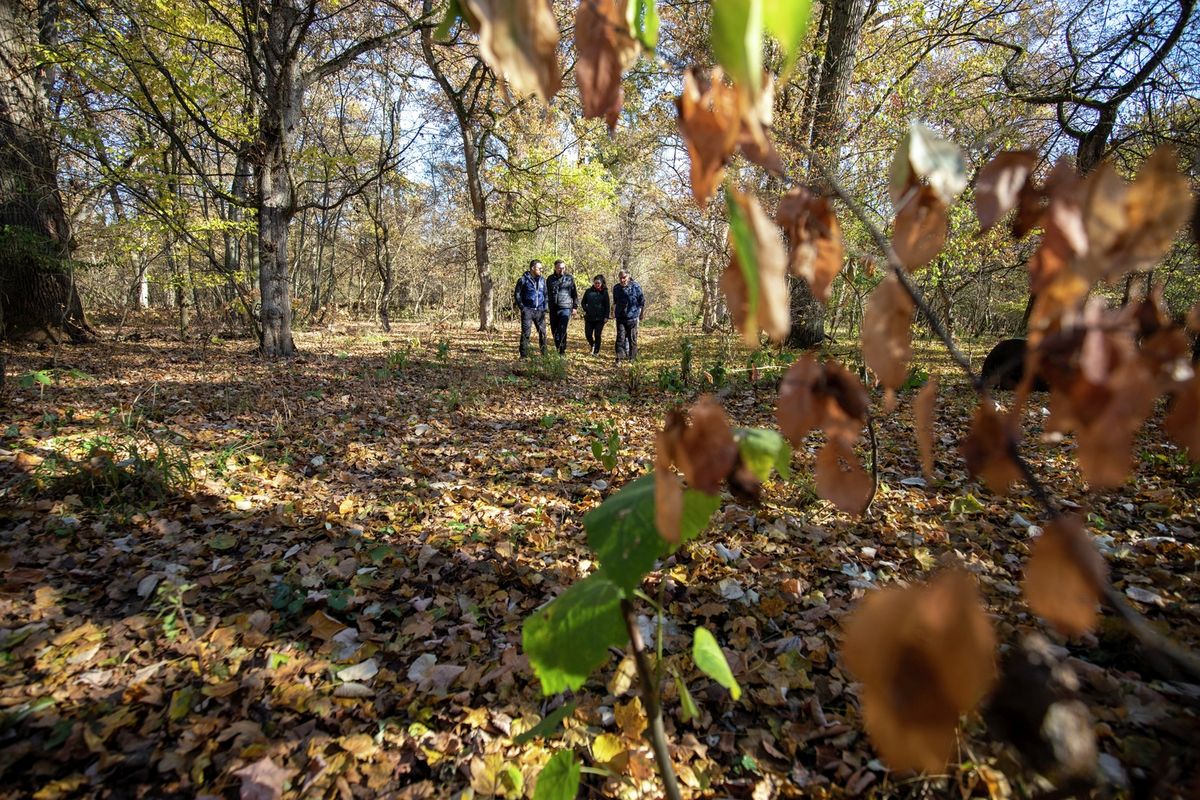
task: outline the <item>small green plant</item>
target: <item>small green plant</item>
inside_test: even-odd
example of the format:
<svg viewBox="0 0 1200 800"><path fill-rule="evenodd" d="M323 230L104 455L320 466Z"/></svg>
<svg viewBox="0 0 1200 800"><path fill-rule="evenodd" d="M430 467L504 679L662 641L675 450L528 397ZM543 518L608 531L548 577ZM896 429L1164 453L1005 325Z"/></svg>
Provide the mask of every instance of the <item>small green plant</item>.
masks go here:
<svg viewBox="0 0 1200 800"><path fill-rule="evenodd" d="M664 367L659 370L657 378L657 384L659 389L664 392L680 393L686 390L686 383L679 372L673 368Z"/></svg>
<svg viewBox="0 0 1200 800"><path fill-rule="evenodd" d="M593 426L587 431L592 438L591 451L609 473L615 469L621 444L621 436L614 422L603 422Z"/></svg>
<svg viewBox="0 0 1200 800"><path fill-rule="evenodd" d="M386 362L386 369L392 372L401 372L406 369L410 361L412 353L412 345L408 344L402 349L389 352Z"/></svg>
<svg viewBox="0 0 1200 800"><path fill-rule="evenodd" d="M906 379L900 389L901 392L910 391L920 388L929 380L929 374L927 370L920 366L914 364L910 369Z"/></svg>
<svg viewBox="0 0 1200 800"><path fill-rule="evenodd" d="M450 341L444 338L439 340L436 347L436 357L439 362L446 363L449 357L450 351Z"/></svg>
<svg viewBox="0 0 1200 800"><path fill-rule="evenodd" d="M552 382L562 382L567 378L566 362L556 351L543 355L531 356L520 364L515 371L529 377Z"/></svg>
<svg viewBox="0 0 1200 800"><path fill-rule="evenodd" d="M170 576L158 585L153 605L157 609L155 618L160 621L164 636L172 643L179 637L180 633L187 633L190 640L195 638L195 626L205 623L204 616L196 612L189 613L185 603L185 595L196 586L181 580L174 576Z"/></svg>
<svg viewBox="0 0 1200 800"><path fill-rule="evenodd" d="M690 386L692 382L692 373L694 354L694 341L689 337L683 337L680 343L680 361L679 376L684 386Z"/></svg>
<svg viewBox="0 0 1200 800"><path fill-rule="evenodd" d="M147 432L140 434L120 430L115 437L103 435L84 441L78 459L60 453L44 461L34 474L31 489L54 496L78 495L84 503L100 506L123 502L139 505L153 505L190 488L194 481L189 454L184 447L164 441L162 436Z"/></svg>
<svg viewBox="0 0 1200 800"><path fill-rule="evenodd" d="M704 370L706 379L711 389L717 389L722 388L726 384L728 376L727 370L722 360L716 360L706 364Z"/></svg>

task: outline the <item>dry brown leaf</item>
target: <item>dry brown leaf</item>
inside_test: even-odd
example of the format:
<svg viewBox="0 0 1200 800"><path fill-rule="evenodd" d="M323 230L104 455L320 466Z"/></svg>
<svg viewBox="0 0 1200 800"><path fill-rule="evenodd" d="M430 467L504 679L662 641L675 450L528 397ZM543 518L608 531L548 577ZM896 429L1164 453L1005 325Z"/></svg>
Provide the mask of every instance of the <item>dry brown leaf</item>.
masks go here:
<svg viewBox="0 0 1200 800"><path fill-rule="evenodd" d="M788 269L792 275L803 278L809 285L814 296L824 302L828 301L831 284L843 267L845 257L840 225L827 198L817 196L802 188L794 188L781 199L776 214L776 221L786 234L789 244Z"/></svg>
<svg viewBox="0 0 1200 800"><path fill-rule="evenodd" d="M549 101L560 89L562 72L558 62L559 31L550 3L545 0L461 0L463 6L479 24L479 47L485 61L494 72L502 77L517 95L538 94L543 101Z"/></svg>
<svg viewBox="0 0 1200 800"><path fill-rule="evenodd" d="M1088 237L1088 249L1076 266L1080 274L1090 281L1115 281L1130 271L1153 266L1171 247L1177 235L1191 217L1193 202L1188 179L1179 172L1176 155L1171 145L1161 145L1147 160L1133 183L1127 186L1109 162L1102 164L1088 179L1084 216Z"/></svg>
<svg viewBox="0 0 1200 800"><path fill-rule="evenodd" d="M865 424L869 400L865 389L855 376L839 364L831 361L820 366L812 356L804 356L793 363L781 382L777 410L777 418L780 430L793 446L799 446L809 431L821 427L828 437L849 446L858 439Z"/></svg>
<svg viewBox="0 0 1200 800"><path fill-rule="evenodd" d="M927 264L941 252L947 233L947 212L945 204L930 186L919 186L910 189L895 218L892 246L897 256L907 269L912 271Z"/></svg>
<svg viewBox="0 0 1200 800"><path fill-rule="evenodd" d="M738 91L723 80L723 73L715 67L709 79L701 76L694 68L684 73L682 95L676 100L679 131L688 149L690 160L690 176L693 196L699 208L704 208L721 181L726 163L736 148L741 128Z"/></svg>
<svg viewBox="0 0 1200 800"><path fill-rule="evenodd" d="M757 347L759 343L759 330L765 331L772 341L784 341L790 329L789 297L786 282L786 258L778 227L769 219L754 196L730 189L730 195L746 220L752 237L757 272L758 290L752 316L749 292L736 244L731 238L731 260L720 281L732 318L748 346Z"/></svg>
<svg viewBox="0 0 1200 800"><path fill-rule="evenodd" d="M671 469L671 453L673 449L666 430L658 432L655 459L655 525L660 536L666 541L673 545L679 544L681 537L681 525L683 506L683 490L679 479Z"/></svg>
<svg viewBox="0 0 1200 800"><path fill-rule="evenodd" d="M819 450L815 467L815 484L818 495L846 513L860 515L866 510L874 491L872 477L865 471L853 449L841 440L831 439Z"/></svg>
<svg viewBox="0 0 1200 800"><path fill-rule="evenodd" d="M1182 447L1186 448L1192 461L1200 461L1200 375L1194 373L1191 378L1179 385L1172 396L1170 410L1164 421L1164 428L1175 443Z"/></svg>
<svg viewBox="0 0 1200 800"><path fill-rule="evenodd" d="M1023 591L1030 608L1066 636L1077 635L1093 629L1097 618L1097 610L1107 579L1107 568L1078 517L1070 516L1052 520L1034 544L1025 569Z"/></svg>
<svg viewBox="0 0 1200 800"><path fill-rule="evenodd" d="M738 101L740 124L738 139L738 148L748 160L776 174L781 174L785 171L782 162L767 132L772 123L774 103L774 75L764 71L761 90L757 96L753 95L748 87L738 86Z"/></svg>
<svg viewBox="0 0 1200 800"><path fill-rule="evenodd" d="M976 705L996 680L996 640L973 577L957 569L941 575L925 585L871 591L845 621L842 660L862 685L861 695L866 729L883 759L894 769L940 772L954 747L958 717Z"/></svg>
<svg viewBox="0 0 1200 800"><path fill-rule="evenodd" d="M241 779L240 794L241 800L279 800L283 795L284 782L298 771L277 766L269 756L265 756L259 760L237 770L232 774Z"/></svg>
<svg viewBox="0 0 1200 800"><path fill-rule="evenodd" d="M913 402L914 423L921 460L923 472L927 480L932 481L932 476L934 461L933 453L934 439L934 417L937 392L938 380L936 375L931 375L916 397Z"/></svg>
<svg viewBox="0 0 1200 800"><path fill-rule="evenodd" d="M631 35L626 15L627 0L581 0L576 17L576 47L578 54L576 71L585 117L604 117L611 131L615 126L623 104L622 74L636 61L640 48L636 39Z"/></svg>
<svg viewBox="0 0 1200 800"><path fill-rule="evenodd" d="M987 231L1001 218L1020 203L1027 183L1031 178L1033 169L1037 161L1037 152L1032 150L1000 152L978 172L974 189L976 213L979 220L981 231Z"/></svg>
<svg viewBox="0 0 1200 800"><path fill-rule="evenodd" d="M690 423L680 431L675 447L677 463L691 487L712 495L719 494L721 483L733 470L738 458L739 450L723 408L711 395L703 395L689 410Z"/></svg>
<svg viewBox="0 0 1200 800"><path fill-rule="evenodd" d="M998 413L990 399L985 398L976 409L968 435L961 444L961 451L970 474L981 479L996 494L1005 494L1013 482L1020 478L1020 471L1012 456L1011 451L1017 440L1017 433L1009 417Z"/></svg>
<svg viewBox="0 0 1200 800"><path fill-rule="evenodd" d="M875 374L881 384L891 390L899 389L907 378L908 366L911 356L911 321L914 308L913 301L894 274L889 273L872 292L866 304L863 323L862 348L865 363Z"/></svg>

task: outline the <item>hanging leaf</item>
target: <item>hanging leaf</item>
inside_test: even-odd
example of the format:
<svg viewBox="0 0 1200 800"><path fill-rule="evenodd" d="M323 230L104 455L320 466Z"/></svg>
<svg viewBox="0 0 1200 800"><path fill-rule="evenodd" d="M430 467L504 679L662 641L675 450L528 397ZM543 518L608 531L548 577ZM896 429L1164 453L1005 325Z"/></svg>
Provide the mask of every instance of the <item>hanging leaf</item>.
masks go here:
<svg viewBox="0 0 1200 800"><path fill-rule="evenodd" d="M681 722L686 723L699 716L699 711L694 699L687 686L679 675L672 670L672 674L678 695L680 699L680 718Z"/></svg>
<svg viewBox="0 0 1200 800"><path fill-rule="evenodd" d="M757 428L751 429L742 429L735 430L734 435L738 445L741 462L762 482L768 479L773 467L784 479L788 477L790 470L791 449L777 431Z"/></svg>
<svg viewBox="0 0 1200 800"><path fill-rule="evenodd" d="M1171 406L1163 425L1168 434L1176 444L1186 449L1193 463L1200 461L1200 375L1194 374L1191 378L1184 382L1174 391Z"/></svg>
<svg viewBox="0 0 1200 800"><path fill-rule="evenodd" d="M704 78L694 69L684 72L682 93L677 100L678 126L689 153L690 165L690 180L694 199L700 208L704 208L723 177L725 164L736 148L741 128L737 90L723 81L719 70L714 69L710 78Z"/></svg>
<svg viewBox="0 0 1200 800"><path fill-rule="evenodd" d="M461 18L474 30L478 31L480 25L461 4L458 0L450 0L444 16L434 34L434 39L440 42L446 42L455 23Z"/></svg>
<svg viewBox="0 0 1200 800"><path fill-rule="evenodd" d="M1030 180L1037 161L1037 152L1032 150L1002 151L978 172L974 189L976 214L982 231L987 231L1006 214L1020 204L1023 191Z"/></svg>
<svg viewBox="0 0 1200 800"><path fill-rule="evenodd" d="M467 18L477 20L480 51L489 67L506 81L516 95L536 94L544 101L549 101L560 88L562 75L557 56L559 33L553 12L548 0L459 0Z"/></svg>
<svg viewBox="0 0 1200 800"><path fill-rule="evenodd" d="M724 688L728 689L734 701L740 700L741 689L730 669L724 653L712 633L702 627L697 627L694 632L693 658L698 668Z"/></svg>
<svg viewBox="0 0 1200 800"><path fill-rule="evenodd" d="M628 0L626 7L627 24L641 44L649 51L654 51L657 45L660 23L655 0Z"/></svg>
<svg viewBox="0 0 1200 800"><path fill-rule="evenodd" d="M781 381L777 412L777 419L781 431L795 447L799 445L810 430L821 428L827 437L851 445L858 439L866 422L868 399L866 391L856 377L837 362L829 361L819 366L812 356L804 356L795 362Z"/></svg>
<svg viewBox="0 0 1200 800"><path fill-rule="evenodd" d="M822 447L817 456L815 470L815 485L818 496L832 503L847 514L861 515L867 508L874 492L873 478L864 469L852 448L844 442L837 440L830 440Z"/></svg>
<svg viewBox="0 0 1200 800"><path fill-rule="evenodd" d="M661 441L664 434L659 432L660 444L657 450L655 461L654 479L655 483L654 505L655 511L655 526L658 533L667 543L674 546L680 544L683 507L683 488L677 476L671 471L670 460L664 456Z"/></svg>
<svg viewBox="0 0 1200 800"><path fill-rule="evenodd" d="M973 577L957 569L939 576L924 585L887 588L869 593L845 620L841 661L862 684L861 697L866 729L882 758L894 769L940 772L954 747L959 716L975 706L995 682L997 671L995 662L996 640Z"/></svg>
<svg viewBox="0 0 1200 800"><path fill-rule="evenodd" d="M899 211L908 192L923 181L934 191L943 204L948 206L967 186L966 164L961 149L952 142L942 138L929 128L919 122L913 121L895 153L890 173L889 189L893 204Z"/></svg>
<svg viewBox="0 0 1200 800"><path fill-rule="evenodd" d="M948 224L946 206L933 189L927 186L920 186L906 194L895 218L892 245L897 256L907 269L911 271L927 264L940 253L945 242Z"/></svg>
<svg viewBox="0 0 1200 800"><path fill-rule="evenodd" d="M927 480L933 481L934 454L933 456L935 407L938 383L937 375L932 375L919 392L913 402L914 422L923 473Z"/></svg>
<svg viewBox="0 0 1200 800"><path fill-rule="evenodd" d="M768 73L764 73L759 90L753 91L741 85L737 85L740 126L737 145L742 154L750 161L778 175L782 174L784 170L782 162L768 134L772 121L774 105L774 78Z"/></svg>
<svg viewBox="0 0 1200 800"><path fill-rule="evenodd" d="M626 594L602 573L597 572L570 587L550 603L526 619L523 628L523 648L540 682L544 695L548 696L566 690L580 688L590 673L608 659L610 647L624 647L629 640L619 602Z"/></svg>
<svg viewBox="0 0 1200 800"><path fill-rule="evenodd" d="M574 800L578 795L581 771L580 764L573 750L564 749L555 753L538 774L533 800Z"/></svg>
<svg viewBox="0 0 1200 800"><path fill-rule="evenodd" d="M1030 608L1065 635L1072 636L1092 630L1096 625L1097 608L1107 581L1107 566L1077 516L1069 516L1052 520L1034 544L1025 568L1023 591Z"/></svg>
<svg viewBox="0 0 1200 800"><path fill-rule="evenodd" d="M778 42L782 51L783 63L780 72L780 81L786 81L795 66L798 54L805 41L805 37L811 13L811 0L766 0L763 4L763 21L766 29Z"/></svg>
<svg viewBox="0 0 1200 800"><path fill-rule="evenodd" d="M1017 432L1009 416L999 414L990 399L985 398L976 409L968 435L961 444L961 449L969 474L980 479L996 494L1005 494L1013 482L1020 479L1020 471L1012 456L1012 451L1017 441Z"/></svg>
<svg viewBox="0 0 1200 800"><path fill-rule="evenodd" d="M789 244L788 257L788 269L792 275L803 278L808 284L814 296L824 302L828 301L833 280L842 270L844 262L844 248L840 225L827 198L819 197L802 188L794 188L781 199L776 214L776 221L785 233Z"/></svg>
<svg viewBox="0 0 1200 800"><path fill-rule="evenodd" d="M581 0L576 17L576 47L578 55L576 71L585 117L604 117L610 130L616 125L623 104L622 74L636 61L639 51L638 41L631 35L625 11L626 0Z"/></svg>
<svg viewBox="0 0 1200 800"><path fill-rule="evenodd" d="M747 346L758 347L759 331L763 329L773 341L784 341L790 329L790 318L785 271L786 260L778 229L766 216L756 198L729 187L726 192L732 248L731 260L721 279L721 285L726 295L730 312Z"/></svg>
<svg viewBox="0 0 1200 800"><path fill-rule="evenodd" d="M733 470L738 458L738 447L723 408L712 396L705 394L690 408L686 419L678 414L669 416L667 426L664 430L674 462L680 468L691 487L712 496L719 493L721 484Z"/></svg>
<svg viewBox="0 0 1200 800"><path fill-rule="evenodd" d="M875 288L868 299L864 313L862 340L862 350L865 363L875 374L880 383L889 390L898 390L907 379L909 362L911 358L911 319L915 307L911 298L894 274L890 273Z"/></svg>
<svg viewBox="0 0 1200 800"><path fill-rule="evenodd" d="M718 62L735 82L756 94L760 91L763 72L762 58L763 42L763 23L762 0L722 0L712 4L712 28L710 40L713 52Z"/></svg>

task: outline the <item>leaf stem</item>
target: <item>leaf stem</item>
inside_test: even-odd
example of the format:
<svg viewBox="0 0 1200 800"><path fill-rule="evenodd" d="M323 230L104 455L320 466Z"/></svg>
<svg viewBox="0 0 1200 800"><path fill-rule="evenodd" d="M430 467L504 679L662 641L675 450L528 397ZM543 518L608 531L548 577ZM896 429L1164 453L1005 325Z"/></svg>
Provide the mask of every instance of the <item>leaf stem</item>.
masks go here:
<svg viewBox="0 0 1200 800"><path fill-rule="evenodd" d="M642 689L642 698L649 725L648 734L663 783L665 796L670 800L683 800L670 758L659 699L659 685L648 661L643 640L632 603L627 599L621 599L621 608L630 639L637 670Z"/></svg>

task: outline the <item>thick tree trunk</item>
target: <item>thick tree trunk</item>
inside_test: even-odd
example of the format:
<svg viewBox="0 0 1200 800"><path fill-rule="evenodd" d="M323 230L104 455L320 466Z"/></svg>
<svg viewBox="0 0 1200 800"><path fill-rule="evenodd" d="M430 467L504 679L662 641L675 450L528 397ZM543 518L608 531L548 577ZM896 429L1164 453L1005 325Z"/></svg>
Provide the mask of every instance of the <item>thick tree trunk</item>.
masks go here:
<svg viewBox="0 0 1200 800"><path fill-rule="evenodd" d="M36 34L28 23L32 11L17 0L0 0L0 305L1 335L16 336L41 331L53 336L58 329L66 332L73 340L86 340L93 335L84 315L77 288L70 272L71 233L59 192L55 164L49 142L48 127L50 116L40 77L42 73L31 56Z"/></svg>

